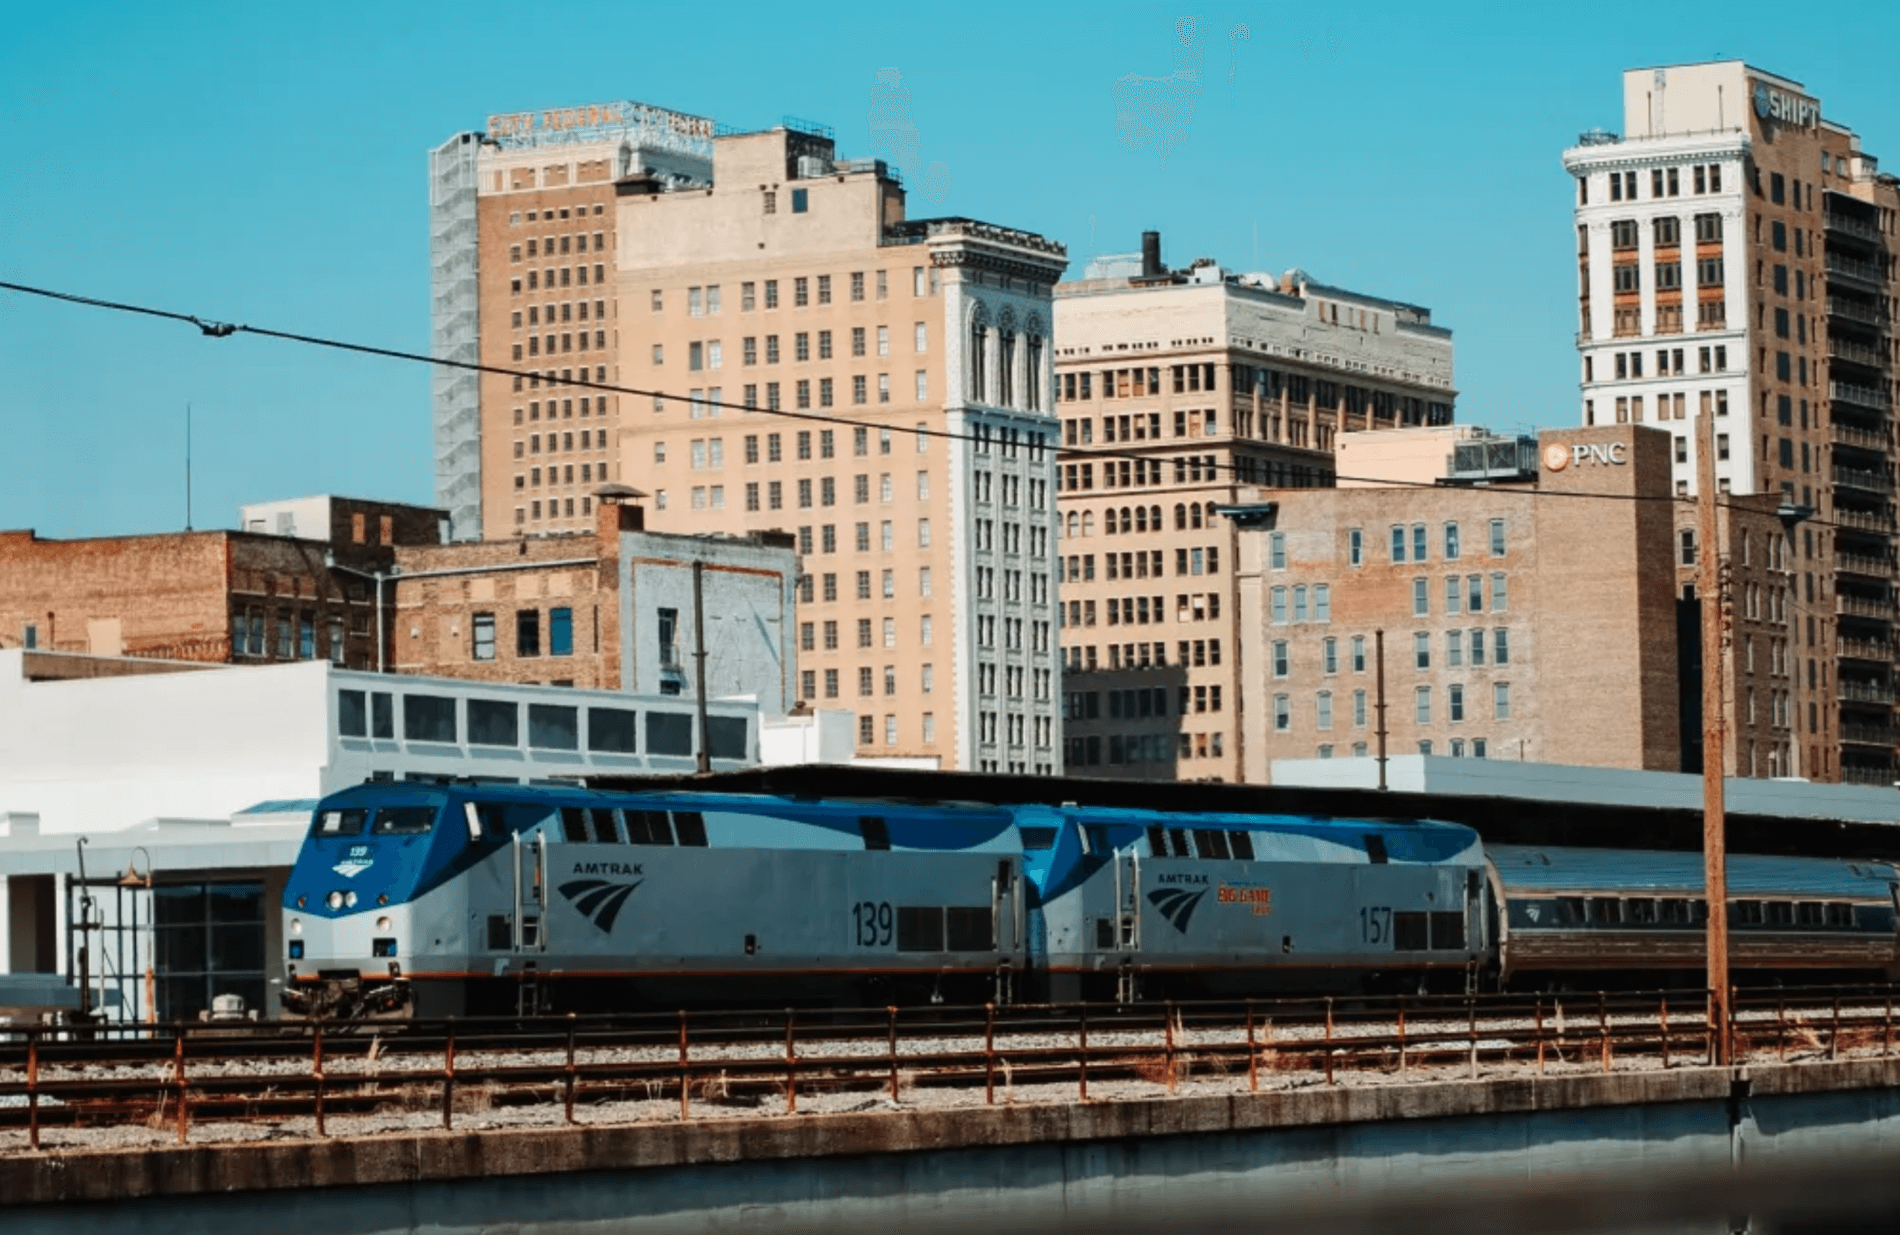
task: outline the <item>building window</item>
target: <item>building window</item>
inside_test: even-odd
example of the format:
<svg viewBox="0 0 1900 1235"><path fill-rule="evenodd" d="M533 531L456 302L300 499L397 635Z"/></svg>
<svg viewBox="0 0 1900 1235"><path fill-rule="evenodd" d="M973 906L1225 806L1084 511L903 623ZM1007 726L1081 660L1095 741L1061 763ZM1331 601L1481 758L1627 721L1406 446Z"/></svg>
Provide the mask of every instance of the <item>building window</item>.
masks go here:
<svg viewBox="0 0 1900 1235"><path fill-rule="evenodd" d="M1363 564L1363 530L1356 527L1348 530L1348 548L1349 566L1358 567Z"/></svg>
<svg viewBox="0 0 1900 1235"><path fill-rule="evenodd" d="M802 188L792 189L792 213L797 214L807 213L808 209L808 190ZM868 744L868 735L865 740Z"/></svg>
<svg viewBox="0 0 1900 1235"><path fill-rule="evenodd" d="M1429 581L1423 577L1413 579L1412 594L1412 611L1415 616L1429 616Z"/></svg>
<svg viewBox="0 0 1900 1235"><path fill-rule="evenodd" d="M491 613L477 613L472 616L471 627L471 658L476 661L493 661L496 657L496 630L495 615Z"/></svg>
<svg viewBox="0 0 1900 1235"><path fill-rule="evenodd" d="M1510 684L1506 682L1498 682L1493 684L1494 718L1501 721L1510 719L1511 709Z"/></svg>
<svg viewBox="0 0 1900 1235"><path fill-rule="evenodd" d="M572 608L560 607L549 610L549 654L553 656L571 656L573 652Z"/></svg>
<svg viewBox="0 0 1900 1235"><path fill-rule="evenodd" d="M519 610L516 615L517 647L517 657L538 657L541 653L540 622L540 614L538 610Z"/></svg>
<svg viewBox="0 0 1900 1235"><path fill-rule="evenodd" d="M1290 696L1285 694L1275 694L1273 698L1273 727L1276 732L1286 732L1290 730Z"/></svg>
<svg viewBox="0 0 1900 1235"><path fill-rule="evenodd" d="M1429 670L1431 664L1430 635L1424 632L1416 632L1414 636L1415 668L1422 671Z"/></svg>
<svg viewBox="0 0 1900 1235"><path fill-rule="evenodd" d="M1415 722L1421 725L1430 724L1432 719L1432 691L1430 687L1420 686L1415 689Z"/></svg>
<svg viewBox="0 0 1900 1235"><path fill-rule="evenodd" d="M1461 723L1464 719L1464 689L1462 685L1455 684L1447 687L1448 720L1453 723Z"/></svg>

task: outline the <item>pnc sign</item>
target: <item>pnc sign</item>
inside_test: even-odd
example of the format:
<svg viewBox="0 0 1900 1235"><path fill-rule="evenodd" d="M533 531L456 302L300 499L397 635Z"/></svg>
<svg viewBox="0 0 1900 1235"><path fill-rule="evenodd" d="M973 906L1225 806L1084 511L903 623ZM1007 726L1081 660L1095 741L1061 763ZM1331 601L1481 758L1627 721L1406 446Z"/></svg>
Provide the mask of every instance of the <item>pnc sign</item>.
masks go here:
<svg viewBox="0 0 1900 1235"><path fill-rule="evenodd" d="M1618 466L1627 464L1627 442L1616 441L1605 443L1552 443L1542 449L1542 460L1546 470L1556 472L1575 466Z"/></svg>
<svg viewBox="0 0 1900 1235"><path fill-rule="evenodd" d="M1820 117L1820 104L1815 100L1783 91L1758 81L1753 90L1753 104L1756 115L1765 122L1770 120L1803 128L1817 128Z"/></svg>

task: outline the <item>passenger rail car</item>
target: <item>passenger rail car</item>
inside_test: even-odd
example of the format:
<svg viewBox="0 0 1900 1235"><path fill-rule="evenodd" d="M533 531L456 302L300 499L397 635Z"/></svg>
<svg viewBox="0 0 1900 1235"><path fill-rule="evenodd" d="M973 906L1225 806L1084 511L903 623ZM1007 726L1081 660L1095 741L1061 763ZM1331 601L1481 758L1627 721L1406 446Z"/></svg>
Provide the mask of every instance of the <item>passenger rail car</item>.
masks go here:
<svg viewBox="0 0 1900 1235"><path fill-rule="evenodd" d="M987 999L1004 996L1027 954L1020 846L1009 812L990 807L829 804L761 796L597 793L583 789L383 784L345 790L322 801L286 888L287 1011L308 1015L426 1015L618 1008L646 1004Z"/></svg>
<svg viewBox="0 0 1900 1235"><path fill-rule="evenodd" d="M1291 991L1407 989L1436 986L1463 990L1481 975L1487 951L1484 862L1477 834L1466 827L1433 822L1372 822L1264 815L1183 815L1131 810L1018 808L1027 875L1038 892L1037 965L1055 999L1213 996Z"/></svg>
<svg viewBox="0 0 1900 1235"><path fill-rule="evenodd" d="M1493 845L1487 847L1496 899L1504 907L1497 949L1500 979L1507 984L1534 984L1584 972L1630 981L1700 983L1706 956L1707 907L1702 856L1697 853ZM1738 982L1788 971L1804 971L1804 978L1882 972L1894 977L1897 964L1895 870L1884 863L1731 854L1727 860L1731 971Z"/></svg>

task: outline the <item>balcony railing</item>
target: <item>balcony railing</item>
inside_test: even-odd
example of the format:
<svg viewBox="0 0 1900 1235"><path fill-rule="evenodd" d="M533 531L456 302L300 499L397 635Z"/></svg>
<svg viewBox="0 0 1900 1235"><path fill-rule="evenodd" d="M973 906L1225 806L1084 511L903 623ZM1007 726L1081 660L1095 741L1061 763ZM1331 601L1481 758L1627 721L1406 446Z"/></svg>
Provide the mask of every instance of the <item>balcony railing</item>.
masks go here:
<svg viewBox="0 0 1900 1235"><path fill-rule="evenodd" d="M1828 314L1869 325L1883 327L1888 323L1888 315L1883 309L1843 298L1831 296L1827 298Z"/></svg>
<svg viewBox="0 0 1900 1235"><path fill-rule="evenodd" d="M1886 279L1879 264L1830 252L1826 255L1825 264L1830 275L1837 275L1875 286L1881 285Z"/></svg>
<svg viewBox="0 0 1900 1235"><path fill-rule="evenodd" d="M1833 470L1833 478L1836 484L1849 486L1877 493L1890 494L1895 490L1892 478L1880 473L1859 469L1836 466Z"/></svg>
<svg viewBox="0 0 1900 1235"><path fill-rule="evenodd" d="M1874 225L1848 215L1830 210L1825 215L1825 227L1830 231L1835 231L1854 236L1877 243L1881 240L1880 233Z"/></svg>
<svg viewBox="0 0 1900 1235"><path fill-rule="evenodd" d="M1885 410L1891 407L1891 400L1888 394L1880 388L1845 382L1836 381L1830 383L1830 394L1833 399Z"/></svg>
<svg viewBox="0 0 1900 1235"><path fill-rule="evenodd" d="M1839 733L1843 740L1860 744L1886 746L1890 747L1900 744L1900 728L1882 725L1847 723L1840 726Z"/></svg>
<svg viewBox="0 0 1900 1235"><path fill-rule="evenodd" d="M1841 769L1841 778L1843 783L1876 786L1886 788L1894 785L1897 778L1894 770L1890 767L1869 767L1854 765L1843 765Z"/></svg>
<svg viewBox="0 0 1900 1235"><path fill-rule="evenodd" d="M1885 452L1890 446L1889 434L1869 430L1841 423L1831 423L1830 428L1830 439L1837 444L1879 452Z"/></svg>
<svg viewBox="0 0 1900 1235"><path fill-rule="evenodd" d="M1842 637L1837 639L1837 651L1839 655L1861 659L1889 662L1893 662L1895 655L1895 644L1890 641L1882 640Z"/></svg>
<svg viewBox="0 0 1900 1235"><path fill-rule="evenodd" d="M1894 564L1886 559L1870 555L1841 552L1837 552L1836 557L1837 567L1842 570L1868 576L1892 579L1895 572Z"/></svg>
<svg viewBox="0 0 1900 1235"><path fill-rule="evenodd" d="M1895 615L1895 607L1892 601L1875 601L1851 595L1836 593L1837 613L1841 615L1893 622Z"/></svg>
<svg viewBox="0 0 1900 1235"><path fill-rule="evenodd" d="M1833 516L1834 522L1843 527L1863 532L1891 537L1897 534L1895 519L1892 515L1874 515L1838 507Z"/></svg>
<svg viewBox="0 0 1900 1235"><path fill-rule="evenodd" d="M1837 684L1839 698L1845 702L1892 705L1895 698L1894 689L1890 684L1875 682L1859 682L1848 680L1841 680Z"/></svg>
<svg viewBox="0 0 1900 1235"><path fill-rule="evenodd" d="M1887 358L1881 349L1839 338L1829 338L1828 353L1831 357L1877 368L1884 367L1887 363Z"/></svg>

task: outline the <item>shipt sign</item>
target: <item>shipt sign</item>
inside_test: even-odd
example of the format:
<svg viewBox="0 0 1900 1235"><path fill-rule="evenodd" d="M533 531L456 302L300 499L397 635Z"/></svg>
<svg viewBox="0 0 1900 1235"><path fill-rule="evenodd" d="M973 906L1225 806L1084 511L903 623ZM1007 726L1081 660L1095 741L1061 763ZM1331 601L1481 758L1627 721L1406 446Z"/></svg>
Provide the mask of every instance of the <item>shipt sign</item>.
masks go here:
<svg viewBox="0 0 1900 1235"><path fill-rule="evenodd" d="M1753 89L1753 106L1758 117L1765 121L1772 121L1802 128L1817 128L1821 110L1817 100L1783 91L1758 80Z"/></svg>

